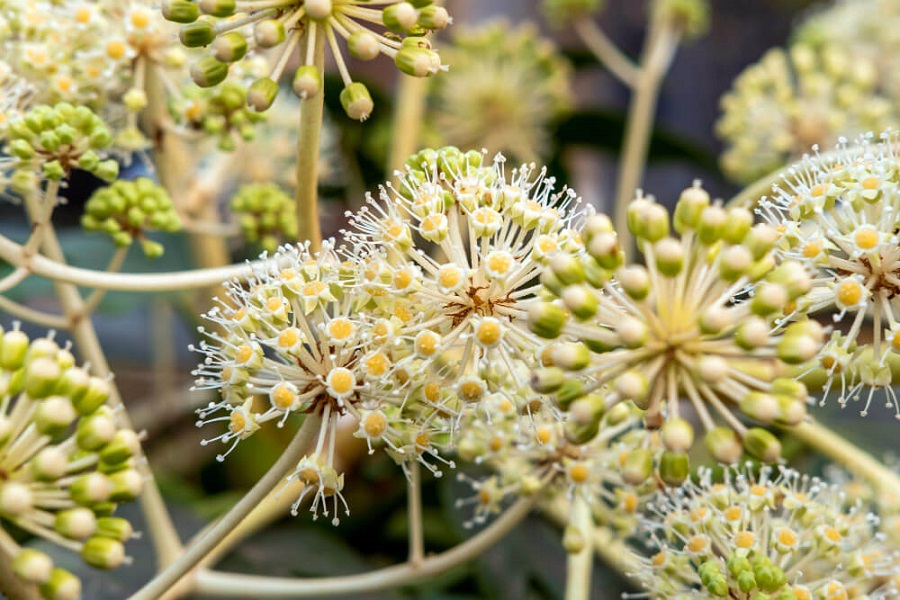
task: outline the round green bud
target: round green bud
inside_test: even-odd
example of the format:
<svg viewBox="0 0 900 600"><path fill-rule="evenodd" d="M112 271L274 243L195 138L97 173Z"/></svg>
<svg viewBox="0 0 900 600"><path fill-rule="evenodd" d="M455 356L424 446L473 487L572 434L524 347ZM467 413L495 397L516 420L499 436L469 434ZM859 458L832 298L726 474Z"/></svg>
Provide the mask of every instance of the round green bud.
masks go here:
<svg viewBox="0 0 900 600"><path fill-rule="evenodd" d="M188 0L163 0L161 9L164 19L174 22L185 24L195 22L199 16L199 10L198 5Z"/></svg>
<svg viewBox="0 0 900 600"><path fill-rule="evenodd" d="M333 4L333 0L305 0L304 5L306 11L310 18L316 21L324 21L331 18L334 9Z"/></svg>
<svg viewBox="0 0 900 600"><path fill-rule="evenodd" d="M82 559L88 564L96 568L101 569L109 570L117 568L125 561L125 550L123 544L110 538L95 536L85 541L82 548L81 553Z"/></svg>
<svg viewBox="0 0 900 600"><path fill-rule="evenodd" d="M574 525L570 525L565 528L562 544L567 553L572 554L580 553L586 547L586 541L584 536L580 529Z"/></svg>
<svg viewBox="0 0 900 600"><path fill-rule="evenodd" d="M254 38L258 46L262 48L272 48L284 42L286 38L286 31L283 23L276 19L267 19L257 23L254 29Z"/></svg>
<svg viewBox="0 0 900 600"><path fill-rule="evenodd" d="M374 107L374 104L368 90L364 84L357 82L353 82L345 87L341 92L340 97L340 102L346 113L349 117L356 120L365 121L370 115Z"/></svg>
<svg viewBox="0 0 900 600"><path fill-rule="evenodd" d="M111 517L102 517L97 520L96 536L104 537L116 540L124 543L134 535L134 532L130 522L123 518Z"/></svg>
<svg viewBox="0 0 900 600"><path fill-rule="evenodd" d="M54 391L59 382L62 372L56 360L48 357L38 357L27 362L25 366L24 381L24 390L31 398L38 399L47 397Z"/></svg>
<svg viewBox="0 0 900 600"><path fill-rule="evenodd" d="M29 346L29 340L26 334L19 330L6 331L0 339L0 367L9 371L15 371L23 366Z"/></svg>
<svg viewBox="0 0 900 600"><path fill-rule="evenodd" d="M12 568L15 574L20 578L31 583L41 584L49 580L53 569L53 563L51 558L46 554L37 550L29 548L23 548L14 557L12 563Z"/></svg>
<svg viewBox="0 0 900 600"><path fill-rule="evenodd" d="M724 426L718 426L708 431L704 440L707 449L712 456L717 462L725 464L734 464L740 459L743 453L743 449L739 438L733 430Z"/></svg>
<svg viewBox="0 0 900 600"><path fill-rule="evenodd" d="M613 270L619 267L624 261L624 254L619 245L617 235L612 232L607 233L600 233L593 236L587 246L587 251L602 268L609 270Z"/></svg>
<svg viewBox="0 0 900 600"><path fill-rule="evenodd" d="M556 339L561 333L566 321L566 313L562 308L555 304L547 302L533 301L528 308L528 321L530 330L537 335L546 339Z"/></svg>
<svg viewBox="0 0 900 600"><path fill-rule="evenodd" d="M447 10L440 6L431 5L421 8L419 12L418 26L424 29L434 31L444 29L449 26L452 20Z"/></svg>
<svg viewBox="0 0 900 600"><path fill-rule="evenodd" d="M383 24L389 29L396 32L406 34L412 33L418 23L418 12L414 6L408 2L401 2L386 7L381 11Z"/></svg>
<svg viewBox="0 0 900 600"><path fill-rule="evenodd" d="M660 240L655 244L653 249L657 268L665 277L675 277L681 272L684 262L684 250L682 244L676 239L667 237Z"/></svg>
<svg viewBox="0 0 900 600"><path fill-rule="evenodd" d="M322 88L322 73L315 65L305 65L298 68L295 73L292 82L292 88L294 92L299 98L304 99L311 98L320 92Z"/></svg>
<svg viewBox="0 0 900 600"><path fill-rule="evenodd" d="M60 162L57 160L52 160L43 164L42 169L42 173L45 178L52 181L60 181L65 177L66 173Z"/></svg>
<svg viewBox="0 0 900 600"><path fill-rule="evenodd" d="M552 393L560 388L564 382L566 378L565 372L557 366L549 366L533 370L531 376L531 385L533 389L539 393L544 394Z"/></svg>
<svg viewBox="0 0 900 600"><path fill-rule="evenodd" d="M648 295L650 291L650 278L646 268L640 265L630 265L619 269L616 273L616 278L619 283L628 296L634 300L639 301L644 300Z"/></svg>
<svg viewBox="0 0 900 600"><path fill-rule="evenodd" d="M744 436L743 444L748 454L760 461L770 463L777 461L781 457L782 447L780 441L770 432L761 428L750 428Z"/></svg>
<svg viewBox="0 0 900 600"><path fill-rule="evenodd" d="M247 94L247 105L257 112L262 112L269 109L273 103L278 93L279 89L278 84L270 78L260 78L253 82L248 89Z"/></svg>
<svg viewBox="0 0 900 600"><path fill-rule="evenodd" d="M109 479L112 485L112 491L109 499L114 502L128 502L137 498L143 489L144 481L142 475L135 469L131 468L127 468L109 475Z"/></svg>
<svg viewBox="0 0 900 600"><path fill-rule="evenodd" d="M68 466L68 457L65 451L56 446L50 446L43 449L34 456L28 463L32 475L36 480L49 482L58 480L66 473Z"/></svg>
<svg viewBox="0 0 900 600"><path fill-rule="evenodd" d="M126 429L120 429L114 434L113 438L99 454L101 461L108 464L119 464L140 453L140 442L139 437L134 431Z"/></svg>
<svg viewBox="0 0 900 600"><path fill-rule="evenodd" d="M29 486L25 484L12 481L8 481L0 485L0 514L11 519L15 519L33 509L33 495Z"/></svg>
<svg viewBox="0 0 900 600"><path fill-rule="evenodd" d="M583 386L582 382L576 379L567 379L556 391L554 397L562 410L567 410L573 402L584 395Z"/></svg>
<svg viewBox="0 0 900 600"><path fill-rule="evenodd" d="M30 160L35 154L35 150L31 144L25 140L21 139L16 139L9 144L9 150L11 154L23 160Z"/></svg>
<svg viewBox="0 0 900 600"><path fill-rule="evenodd" d="M42 434L56 437L64 433L75 420L78 415L70 399L63 396L50 396L39 403L35 410L33 421L38 431Z"/></svg>
<svg viewBox="0 0 900 600"><path fill-rule="evenodd" d="M661 430L661 437L664 444L667 449L674 452L686 452L693 446L694 434L693 428L689 422L682 418L674 418L666 421Z"/></svg>
<svg viewBox="0 0 900 600"><path fill-rule="evenodd" d="M580 342L563 342L553 345L550 349L550 356L554 365L568 371L579 371L587 367L590 362L590 353L586 346Z"/></svg>
<svg viewBox="0 0 900 600"><path fill-rule="evenodd" d="M70 487L70 495L73 501L80 505L90 506L108 501L112 490L112 485L106 476L98 472L93 472L77 477Z"/></svg>
<svg viewBox="0 0 900 600"><path fill-rule="evenodd" d="M579 320L586 320L595 316L599 307L599 301L595 293L590 287L583 285L571 285L562 290L560 297L568 310Z"/></svg>
<svg viewBox="0 0 900 600"><path fill-rule="evenodd" d="M689 460L687 453L667 450L662 453L658 470L659 470L660 479L668 486L679 486L687 479L690 473Z"/></svg>
<svg viewBox="0 0 900 600"><path fill-rule="evenodd" d="M66 537L71 539L82 540L94 535L97 528L97 520L95 514L90 509L83 507L77 507L62 511L57 513L54 522L54 528L57 532Z"/></svg>
<svg viewBox="0 0 900 600"><path fill-rule="evenodd" d="M78 160L78 167L83 170L92 172L98 168L101 162L100 158L93 150L88 150L81 155Z"/></svg>
<svg viewBox="0 0 900 600"><path fill-rule="evenodd" d="M636 369L632 369L625 372L616 379L615 384L615 390L623 400L631 400L639 408L646 411L650 406L650 384L645 375Z"/></svg>
<svg viewBox="0 0 900 600"><path fill-rule="evenodd" d="M73 404L79 415L86 416L92 414L101 406L105 403L109 396L110 390L109 383L104 379L96 377L90 377L89 382L83 394L77 397L72 397Z"/></svg>
<svg viewBox="0 0 900 600"><path fill-rule="evenodd" d="M100 162L95 169L91 170L94 175L106 182L112 182L117 178L119 170L119 164L114 160L106 160Z"/></svg>
<svg viewBox="0 0 900 600"><path fill-rule="evenodd" d="M395 63L399 70L408 75L421 78L425 77L429 77L437 73L440 69L441 62L439 55L435 51L428 48L404 46L400 48L395 57Z"/></svg>
<svg viewBox="0 0 900 600"><path fill-rule="evenodd" d="M637 486L643 484L651 475L653 471L653 455L651 451L647 449L640 448L628 452L621 467L621 473L625 482L631 485Z"/></svg>
<svg viewBox="0 0 900 600"><path fill-rule="evenodd" d="M247 54L248 48L248 44L246 38L240 33L236 31L232 31L218 36L212 44L212 52L215 59L224 63L232 63L241 59Z"/></svg>
<svg viewBox="0 0 900 600"><path fill-rule="evenodd" d="M40 593L45 600L77 600L82 597L82 588L80 579L71 573L61 568L54 568L51 573L49 579L40 585Z"/></svg>
<svg viewBox="0 0 900 600"><path fill-rule="evenodd" d="M697 233L697 239L703 244L708 246L713 244L720 240L724 232L727 221L727 213L721 206L711 205L703 209L700 214L696 229Z"/></svg>
<svg viewBox="0 0 900 600"><path fill-rule="evenodd" d="M198 3L199 10L208 15L215 17L223 18L232 16L235 12L236 8L236 0L199 0Z"/></svg>
<svg viewBox="0 0 900 600"><path fill-rule="evenodd" d="M727 216L721 239L730 244L740 244L750 230L754 222L753 214L748 209L737 207L733 207L726 210Z"/></svg>
<svg viewBox="0 0 900 600"><path fill-rule="evenodd" d="M204 20L199 20L194 22L187 24L180 28L179 33L179 38L182 44L190 48L200 47L204 47L212 43L216 37L216 33L213 25L210 21Z"/></svg>
<svg viewBox="0 0 900 600"><path fill-rule="evenodd" d="M106 410L102 410L88 417L82 418L79 422L76 429L76 441L79 447L87 451L98 451L112 441L116 433L117 429L114 417Z"/></svg>
<svg viewBox="0 0 900 600"><path fill-rule="evenodd" d="M208 56L201 59L191 66L190 73L193 80L198 86L206 88L214 86L224 81L228 74L228 65L215 59L214 57Z"/></svg>
<svg viewBox="0 0 900 600"><path fill-rule="evenodd" d="M776 397L767 393L756 391L751 391L746 394L740 403L740 409L744 414L759 422L766 424L771 424L779 415L780 410L778 401Z"/></svg>
<svg viewBox="0 0 900 600"><path fill-rule="evenodd" d="M376 58L379 54L382 48L378 38L370 31L363 29L359 29L350 35L347 39L348 49L353 56L361 60L367 61Z"/></svg>

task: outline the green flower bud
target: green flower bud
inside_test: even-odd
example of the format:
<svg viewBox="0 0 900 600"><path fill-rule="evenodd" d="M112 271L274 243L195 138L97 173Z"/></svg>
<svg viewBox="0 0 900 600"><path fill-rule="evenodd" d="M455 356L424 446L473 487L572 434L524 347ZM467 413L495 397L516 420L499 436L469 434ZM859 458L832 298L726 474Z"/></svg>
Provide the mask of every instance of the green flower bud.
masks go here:
<svg viewBox="0 0 900 600"><path fill-rule="evenodd" d="M674 212L673 220L675 229L679 234L683 234L689 230L696 229L700 222L701 214L710 204L710 196L700 185L700 181L695 181L694 185L684 190L680 196Z"/></svg>
<svg viewBox="0 0 900 600"><path fill-rule="evenodd" d="M53 563L50 557L46 554L37 550L29 548L23 548L14 557L12 563L12 568L15 574L20 578L31 583L41 584L49 580L53 569Z"/></svg>
<svg viewBox="0 0 900 600"><path fill-rule="evenodd" d="M65 177L66 173L64 169L58 160L52 160L43 164L42 173L45 178L52 181L60 181Z"/></svg>
<svg viewBox="0 0 900 600"><path fill-rule="evenodd" d="M560 388L564 382L566 378L565 372L558 367L550 366L534 370L531 375L531 385L533 389L539 393L544 394L552 393Z"/></svg>
<svg viewBox="0 0 900 600"><path fill-rule="evenodd" d="M555 304L545 302L533 301L528 308L528 317L529 327L532 332L541 337L547 339L556 339L561 333L566 321L566 313L562 308Z"/></svg>
<svg viewBox="0 0 900 600"><path fill-rule="evenodd" d="M688 455L683 452L676 452L667 450L663 452L660 459L659 470L660 479L668 486L679 486L687 479L690 473L689 460Z"/></svg>
<svg viewBox="0 0 900 600"><path fill-rule="evenodd" d="M567 285L579 284L584 281L584 271L580 262L577 257L561 252L557 252L549 259L549 266L553 273L562 284Z"/></svg>
<svg viewBox="0 0 900 600"><path fill-rule="evenodd" d="M88 564L96 568L108 570L118 568L125 560L125 550L123 544L110 538L95 536L84 542L81 552L82 559Z"/></svg>
<svg viewBox="0 0 900 600"><path fill-rule="evenodd" d="M601 233L592 237L591 241L587 244L587 251L596 261L601 267L611 271L621 266L624 261L624 254L619 245L617 237L615 233Z"/></svg>
<svg viewBox="0 0 900 600"><path fill-rule="evenodd" d="M236 0L199 0L198 4L199 10L208 15L215 17L224 18L232 16L235 12L236 8Z"/></svg>
<svg viewBox="0 0 900 600"><path fill-rule="evenodd" d="M560 408L565 411L576 400L584 395L583 386L582 382L576 379L568 379L559 387L554 396Z"/></svg>
<svg viewBox="0 0 900 600"><path fill-rule="evenodd" d="M743 243L753 253L754 259L759 260L773 249L779 238L779 235L776 229L766 224L758 224L751 228L744 240Z"/></svg>
<svg viewBox="0 0 900 600"><path fill-rule="evenodd" d="M30 160L35 154L35 150L31 144L25 140L21 139L16 139L9 144L9 150L11 154L23 160Z"/></svg>
<svg viewBox="0 0 900 600"><path fill-rule="evenodd" d="M72 397L73 404L77 412L82 416L86 416L92 414L101 406L105 403L109 396L110 390L109 383L104 379L96 377L90 377L89 383L83 394L78 397Z"/></svg>
<svg viewBox="0 0 900 600"><path fill-rule="evenodd" d="M441 61L439 55L434 51L428 48L413 46L406 46L400 48L395 57L395 64L401 72L411 76L420 78L432 76L440 70Z"/></svg>
<svg viewBox="0 0 900 600"><path fill-rule="evenodd" d="M771 424L779 416L779 403L775 396L763 392L755 391L751 391L746 394L740 403L740 410L745 414L757 421L767 424Z"/></svg>
<svg viewBox="0 0 900 600"><path fill-rule="evenodd" d="M33 509L33 495L30 488L25 484L12 481L8 481L0 484L0 514L10 519L15 519Z"/></svg>
<svg viewBox="0 0 900 600"><path fill-rule="evenodd" d="M740 439L732 429L724 426L720 426L712 429L707 432L704 442L708 451L717 462L725 464L734 464L741 458L743 451Z"/></svg>
<svg viewBox="0 0 900 600"><path fill-rule="evenodd" d="M735 331L734 339L737 345L745 350L752 350L763 346L769 343L770 333L770 327L761 317L749 317L740 324Z"/></svg>
<svg viewBox="0 0 900 600"><path fill-rule="evenodd" d="M401 2L385 7L382 11L382 20L384 25L389 29L396 32L406 34L412 33L416 27L418 22L418 12L414 6L408 2Z"/></svg>
<svg viewBox="0 0 900 600"><path fill-rule="evenodd" d="M77 417L77 413L70 399L63 396L50 396L39 403L35 410L33 420L38 431L42 434L56 437L64 433Z"/></svg>
<svg viewBox="0 0 900 600"><path fill-rule="evenodd" d="M231 63L236 62L243 58L247 53L248 49L248 44L246 38L240 33L236 31L232 31L218 36L212 44L212 49L213 57L217 60L224 63Z"/></svg>
<svg viewBox="0 0 900 600"><path fill-rule="evenodd" d="M735 281L744 276L753 265L753 260L751 252L743 246L732 246L725 249L721 252L718 264L719 275L726 281L730 283Z"/></svg>
<svg viewBox="0 0 900 600"><path fill-rule="evenodd" d="M587 367L590 362L590 353L583 343L577 342L566 342L556 344L550 348L550 354L553 364L565 370L572 371L578 371Z"/></svg>
<svg viewBox="0 0 900 600"><path fill-rule="evenodd" d="M567 553L572 554L580 553L586 547L586 541L584 536L580 529L574 525L570 525L565 528L562 544Z"/></svg>
<svg viewBox="0 0 900 600"><path fill-rule="evenodd" d="M693 446L694 434L693 428L688 421L682 418L668 419L663 426L661 432L661 437L664 444L667 449L674 452L686 452Z"/></svg>
<svg viewBox="0 0 900 600"><path fill-rule="evenodd" d="M54 522L54 528L57 532L66 537L71 539L80 540L85 539L93 535L97 528L97 520L95 515L90 509L83 507L78 507L69 509L57 513Z"/></svg>
<svg viewBox="0 0 900 600"><path fill-rule="evenodd" d="M248 89L247 96L247 104L254 110L258 112L262 112L269 109L277 96L279 89L278 84L270 78L261 78L253 82Z"/></svg>
<svg viewBox="0 0 900 600"><path fill-rule="evenodd" d="M99 157L93 150L88 150L79 157L78 162L78 167L83 170L92 172L98 168L101 162Z"/></svg>
<svg viewBox="0 0 900 600"><path fill-rule="evenodd" d="M297 69L292 81L292 88L294 92L299 98L304 99L311 98L320 92L322 88L322 75L320 70L314 65L304 65Z"/></svg>
<svg viewBox="0 0 900 600"><path fill-rule="evenodd" d="M628 227L636 237L654 243L669 235L669 215L664 207L648 200L639 199L631 203L628 208Z"/></svg>
<svg viewBox="0 0 900 600"><path fill-rule="evenodd" d="M117 178L119 170L119 166L117 162L113 160L106 160L99 163L99 165L91 172L97 177L106 182L112 182Z"/></svg>
<svg viewBox="0 0 900 600"><path fill-rule="evenodd" d="M112 491L109 499L114 502L128 502L137 498L140 494L143 488L144 480L140 473L136 470L131 468L121 470L109 475L109 479L112 485Z"/></svg>
<svg viewBox="0 0 900 600"><path fill-rule="evenodd" d="M96 451L102 448L112 441L116 433L117 429L114 417L105 409L99 410L94 414L88 417L82 418L79 422L76 429L76 440L79 447L87 451Z"/></svg>
<svg viewBox="0 0 900 600"><path fill-rule="evenodd" d="M651 475L653 471L653 455L651 450L641 448L630 451L626 456L621 468L621 473L624 481L629 484L634 486L638 486L644 483Z"/></svg>
<svg viewBox="0 0 900 600"><path fill-rule="evenodd" d="M650 280L648 272L643 266L637 265L630 265L619 269L616 273L616 278L627 295L634 300L639 301L643 300L648 296L650 289Z"/></svg>
<svg viewBox="0 0 900 600"><path fill-rule="evenodd" d="M587 443L596 437L599 432L599 422L590 422L586 424L581 424L574 421L567 421L564 426L564 436L569 443L576 445L582 445Z"/></svg>
<svg viewBox="0 0 900 600"><path fill-rule="evenodd" d="M38 399L44 398L52 393L56 387L61 376L62 372L56 360L46 357L40 357L31 360L25 365L24 384L24 391L32 398Z"/></svg>
<svg viewBox="0 0 900 600"><path fill-rule="evenodd" d="M592 318L597 313L599 302L595 294L592 289L584 285L572 285L563 290L560 296L567 309L579 320L586 320Z"/></svg>
<svg viewBox="0 0 900 600"><path fill-rule="evenodd" d="M709 246L720 240L724 232L728 216L726 212L722 207L715 205L710 205L702 210L696 227L697 239L703 244Z"/></svg>
<svg viewBox="0 0 900 600"><path fill-rule="evenodd" d="M254 29L254 38L258 46L262 48L271 48L281 44L286 40L286 31L283 23L276 19L267 19L257 23Z"/></svg>
<svg viewBox="0 0 900 600"><path fill-rule="evenodd" d="M656 243L654 247L654 252L657 268L665 277L675 277L681 272L684 262L684 251L680 241L673 238L664 238Z"/></svg>
<svg viewBox="0 0 900 600"><path fill-rule="evenodd" d="M43 449L29 461L29 465L32 476L39 481L55 481L65 475L68 465L68 457L66 453L57 446L50 446Z"/></svg>
<svg viewBox="0 0 900 600"><path fill-rule="evenodd" d="M16 329L10 331L4 332L0 341L0 367L8 371L15 371L23 366L29 346L29 340L26 334Z"/></svg>
<svg viewBox="0 0 900 600"><path fill-rule="evenodd" d="M816 357L821 347L817 341L810 336L799 334L790 335L786 332L776 346L776 354L780 360L788 364L796 365L805 363Z"/></svg>
<svg viewBox="0 0 900 600"><path fill-rule="evenodd" d="M616 392L620 395L623 400L631 400L639 408L646 411L650 406L650 385L645 375L638 370L632 369L622 374L616 379L615 388Z"/></svg>
<svg viewBox="0 0 900 600"><path fill-rule="evenodd" d="M106 476L98 472L93 472L77 477L70 487L70 495L73 501L80 505L91 506L100 503L107 502L112 492L112 485Z"/></svg>
<svg viewBox="0 0 900 600"><path fill-rule="evenodd" d="M190 48L203 47L207 46L215 40L216 34L213 24L207 20L199 20L194 22L187 24L180 28L179 33L179 38L182 44ZM197 83L197 77L194 77L192 70L192 76ZM209 87L203 85L198 82L201 87Z"/></svg>
<svg viewBox="0 0 900 600"><path fill-rule="evenodd" d="M433 31L445 29L452 21L451 17L446 9L439 6L431 5L423 8L419 11L418 26L424 29Z"/></svg>
<svg viewBox="0 0 900 600"><path fill-rule="evenodd" d="M114 517L102 517L97 520L96 536L110 538L124 543L124 542L133 537L134 533L132 526L126 519Z"/></svg>
<svg viewBox="0 0 900 600"><path fill-rule="evenodd" d="M770 463L777 461L781 456L782 447L778 439L770 432L761 428L750 428L744 436L744 447L751 456L763 462Z"/></svg>
<svg viewBox="0 0 900 600"><path fill-rule="evenodd" d="M228 65L215 59L214 57L208 56L201 59L192 65L190 72L192 79L199 86L205 88L214 86L224 81L228 73Z"/></svg>
<svg viewBox="0 0 900 600"><path fill-rule="evenodd" d="M197 20L199 16L199 12L198 5L188 0L164 0L161 9L164 18L170 21L184 24L191 23Z"/></svg>
<svg viewBox="0 0 900 600"><path fill-rule="evenodd" d="M365 121L370 115L374 107L374 104L368 90L364 84L357 82L353 82L345 87L340 94L340 102L346 113L349 117L356 120Z"/></svg>
<svg viewBox="0 0 900 600"><path fill-rule="evenodd" d="M82 596L82 588L80 580L73 574L61 568L54 568L51 573L49 579L40 585L40 593L45 600L76 600Z"/></svg>

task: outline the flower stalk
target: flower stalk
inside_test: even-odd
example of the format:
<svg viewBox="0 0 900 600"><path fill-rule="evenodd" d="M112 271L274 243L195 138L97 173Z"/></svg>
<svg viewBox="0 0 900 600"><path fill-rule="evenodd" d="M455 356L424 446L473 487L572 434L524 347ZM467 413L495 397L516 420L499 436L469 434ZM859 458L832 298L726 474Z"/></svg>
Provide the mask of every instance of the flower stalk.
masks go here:
<svg viewBox="0 0 900 600"><path fill-rule="evenodd" d="M299 241L310 241L310 249L315 252L321 248L322 237L318 208L318 172L319 150L324 108L324 89L319 90L300 101L300 129L298 138L296 170L297 176L297 185L295 196ZM316 35L312 25L307 36L314 36L314 42L309 49L313 54L312 63L320 74L324 71L325 35Z"/></svg>

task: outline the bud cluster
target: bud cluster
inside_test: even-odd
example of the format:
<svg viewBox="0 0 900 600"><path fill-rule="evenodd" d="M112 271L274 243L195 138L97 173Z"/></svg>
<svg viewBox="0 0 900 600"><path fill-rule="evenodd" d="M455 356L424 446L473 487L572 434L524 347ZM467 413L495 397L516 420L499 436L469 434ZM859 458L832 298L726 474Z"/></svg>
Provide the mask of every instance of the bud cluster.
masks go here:
<svg viewBox="0 0 900 600"><path fill-rule="evenodd" d="M13 166L12 189L18 193L26 193L37 186L36 174L40 173L46 179L57 181L67 177L72 169L82 169L106 181L113 181L118 174L118 164L113 160L103 160L100 153L112 143L112 135L102 120L87 107L75 107L67 103L61 103L54 106L39 105L20 115L15 116L7 126L8 152L17 159Z"/></svg>
<svg viewBox="0 0 900 600"><path fill-rule="evenodd" d="M147 238L145 232L152 230L175 232L181 230L181 223L168 194L163 188L146 178L139 178L132 181L119 180L107 187L98 189L90 198L86 204L81 223L86 231L98 231L108 234L117 247L128 247L136 239L140 241L144 254L149 258L157 258L163 254L164 248L161 244Z"/></svg>
<svg viewBox="0 0 900 600"><path fill-rule="evenodd" d="M215 86L224 80L231 64L245 57L251 50L278 48L278 56L268 76L258 78L247 88L247 105L255 111L261 112L270 109L278 93L281 75L302 38L307 46L299 49L303 64L293 73L292 88L301 99L321 93L323 75L313 61L315 46L327 42L337 64L344 86L340 100L347 114L353 119L366 120L373 109L372 98L364 84L354 81L349 73L336 37L344 38L349 53L361 60L371 60L382 54L391 57L402 72L417 77L431 76L441 70L441 60L424 36L427 32L444 29L451 21L447 11L430 0L389 0L374 7L366 0L292 0L244 10L235 0L165 0L162 14L169 20L183 24L179 34L181 42L188 47L210 47L211 53L193 64L191 74L195 82L202 87ZM379 23L389 30L383 34L370 31L368 23Z"/></svg>
<svg viewBox="0 0 900 600"><path fill-rule="evenodd" d="M774 471L765 467L756 475L750 469L728 470L722 483L715 483L710 470L701 470L698 483L689 482L680 488L661 493L648 505L652 519L645 519L643 536L649 536L652 556L636 555L640 566L636 574L653 598L670 599L694 597L719 598L746 598L779 600L856 598L881 599L893 598L898 591L889 578L898 575L898 552L887 547L878 532L878 518L856 505L845 507L841 488L784 468Z"/></svg>
<svg viewBox="0 0 900 600"><path fill-rule="evenodd" d="M236 215L246 241L258 245L265 251L274 252L283 239L296 239L298 229L294 203L292 198L276 184L272 183L244 184L231 200L231 209Z"/></svg>
<svg viewBox="0 0 900 600"><path fill-rule="evenodd" d="M123 543L133 536L129 521L113 516L117 504L134 500L143 488L143 476L135 469L135 461L140 452L139 439L134 431L120 427L114 410L107 406L109 387L106 380L90 376L84 368L75 367L73 354L53 341L53 336L31 340L16 327L0 332L0 394L5 399L0 419L0 521L80 553L85 562L97 568L114 569L127 560ZM13 558L13 570L20 577L39 586L44 598L66 600L80 597L80 581L70 573L54 566L52 559L44 553L33 549L20 549Z"/></svg>
<svg viewBox="0 0 900 600"><path fill-rule="evenodd" d="M807 391L803 385L782 375L788 365L801 364L814 358L823 340L823 328L814 321L801 321L778 329L779 318L809 292L812 279L798 262L786 261L776 267L773 251L779 232L767 225L754 225L751 212L740 208L726 209L711 202L708 194L697 184L682 193L671 220L668 211L651 198L639 197L628 206L628 223L646 263L626 265L615 231L605 214L588 218L583 231L584 252L553 254L541 277L548 299L532 303L528 313L532 331L547 339L561 338L533 378L537 389L554 395L561 409L571 411L575 402L589 394L599 394L606 408L630 401L643 411L645 424L650 430L659 430L665 450L658 460L662 480L673 486L689 475L687 453L693 445L694 429L683 416L682 399L686 399L704 427L706 447L717 461L734 464L745 451L762 462L779 460L782 445L774 435L762 427L747 427L735 413L740 413L762 425L797 425L806 415Z"/></svg>

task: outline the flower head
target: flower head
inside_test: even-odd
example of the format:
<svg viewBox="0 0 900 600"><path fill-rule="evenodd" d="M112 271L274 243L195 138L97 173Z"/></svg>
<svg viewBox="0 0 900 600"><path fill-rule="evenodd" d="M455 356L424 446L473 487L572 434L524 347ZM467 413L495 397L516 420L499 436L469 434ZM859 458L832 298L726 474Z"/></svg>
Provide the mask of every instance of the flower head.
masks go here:
<svg viewBox="0 0 900 600"><path fill-rule="evenodd" d="M481 153L447 148L437 151L425 151L411 158L398 186L387 184L357 215L349 215L354 230L346 234L366 261L364 280L376 311L396 323L393 343L406 355L395 364L410 394L427 402L438 412L457 416L487 406L486 401L493 393L507 393L516 402L527 396L530 365L534 365L544 342L528 329L523 304L539 290L536 281L547 257L554 248L580 244L576 229L585 210L571 190L554 191L554 180L530 164L507 170L502 156L487 165ZM521 403L517 411L526 415L540 409L541 401Z"/></svg>
<svg viewBox="0 0 900 600"><path fill-rule="evenodd" d="M534 28L527 26L513 27L506 23L500 22L465 30L456 30L452 44L443 50L443 56L454 68L434 82L434 134L445 143L461 147L477 147L481 145L503 153L509 158L531 161L545 154L549 148L548 129L552 121L566 113L571 102L571 67L548 40L539 38Z"/></svg>
<svg viewBox="0 0 900 600"><path fill-rule="evenodd" d="M4 474L0 489L0 523L5 527L10 525L80 553L84 561L97 568L112 569L128 561L123 543L132 537L132 526L124 519L111 516L117 504L134 500L143 488L143 476L135 467L135 458L141 452L138 434L119 425L115 410L106 405L109 391L108 381L89 375L85 369L76 367L71 352L55 343L53 334L32 341L16 326L0 333L0 394L5 398L0 416L0 469ZM80 590L80 582L74 575L54 566L52 559L41 551L22 548L4 532L4 550L12 553L12 568L18 576L39 586L46 598L75 598Z"/></svg>
<svg viewBox="0 0 900 600"><path fill-rule="evenodd" d="M170 19L183 24L179 38L189 47L210 46L213 54L193 64L192 77L202 87L217 85L226 77L229 63L242 59L251 48L279 48L275 65L269 74L254 81L247 90L247 104L257 111L268 110L278 93L278 82L291 56L303 38L305 44L300 50L302 64L295 72L292 86L298 97L305 98L319 93L322 86L322 74L314 62L315 48L328 44L345 86L341 96L341 103L350 118L365 120L373 109L372 98L364 85L353 80L348 70L337 37L343 38L351 55L363 60L371 60L382 54L391 57L402 72L417 77L431 76L441 70L441 60L424 36L427 32L442 29L452 22L447 11L429 0L415 2L392 0L373 6L366 0L290 0L241 10L235 3L212 0L166 0L162 12ZM391 32L377 33L369 28L370 22L382 25Z"/></svg>
<svg viewBox="0 0 900 600"><path fill-rule="evenodd" d="M659 494L650 504L651 519L643 524L651 539L651 557L640 556L637 576L653 598L666 599L731 597L810 598L846 599L853 598L889 598L898 591L885 578L897 574L897 552L886 547L877 532L878 519L857 505L845 508L841 488L791 470L763 468L757 476L749 469L726 471L724 483L714 483L710 470L701 470L699 482Z"/></svg>
<svg viewBox="0 0 900 600"><path fill-rule="evenodd" d="M673 473L687 474L687 452L693 444L693 430L683 418L682 398L686 398L706 430L706 445L717 460L731 464L741 456L741 445L751 454L764 461L778 460L781 446L773 435L760 427L747 428L737 416L738 411L762 424L797 424L804 418L807 393L803 384L778 376L786 364L802 363L813 357L821 344L822 328L813 322L796 323L777 333L775 321L785 307L797 302L810 288L810 278L798 263L788 262L774 269L773 248L779 236L769 225L753 225L752 213L742 208L725 209L711 201L699 184L684 191L674 212L674 227L681 238L671 236L669 212L651 198L639 197L628 207L628 222L646 262L627 266L609 219L601 214L588 219L584 231L586 252L554 255L542 279L552 299L532 304L529 314L532 330L545 337L562 340L551 347L544 369L535 374L535 387L554 393L563 409L587 393L601 393L607 408L629 400L643 410L647 428L660 430L667 452L661 459ZM718 427L715 416L727 425Z"/></svg>
<svg viewBox="0 0 900 600"><path fill-rule="evenodd" d="M231 208L238 216L238 221L247 242L256 243L267 251L274 252L284 238L293 239L297 237L297 226L295 209L291 197L276 184L260 184L243 185L231 201Z"/></svg>
<svg viewBox="0 0 900 600"><path fill-rule="evenodd" d="M880 143L873 144L865 137L854 145L840 144L835 152L808 157L793 167L784 182L775 188L772 199L761 200L759 211L765 219L779 227L782 239L776 254L783 260L799 260L815 271L810 294L797 305L798 314L830 314L838 327L820 355L818 362L827 375L825 398L831 390L840 387L839 401L843 406L851 399L866 398L862 414L868 413L876 389L886 391L888 404L900 420L900 407L890 386L895 379L891 369L900 350L897 294L900 284L900 254L897 231L900 197L895 134L884 134ZM867 315L872 315L871 325L867 324Z"/></svg>

